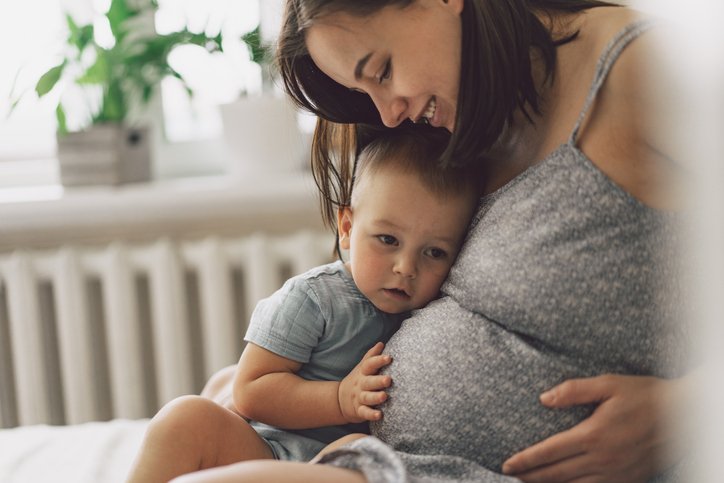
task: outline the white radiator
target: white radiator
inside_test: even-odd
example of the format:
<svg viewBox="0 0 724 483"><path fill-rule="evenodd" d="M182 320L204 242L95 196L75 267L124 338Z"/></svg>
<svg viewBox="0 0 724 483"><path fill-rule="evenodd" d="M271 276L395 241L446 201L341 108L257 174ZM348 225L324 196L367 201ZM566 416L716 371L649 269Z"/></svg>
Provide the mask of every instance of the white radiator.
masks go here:
<svg viewBox="0 0 724 483"><path fill-rule="evenodd" d="M267 236L259 234L234 239L213 237L194 241L160 239L150 244L134 245L115 242L102 246L67 246L56 250L0 252L0 427L43 423L72 424L95 420L149 417L168 400L183 394L198 393L207 377L217 370L238 360L245 328L256 302L276 290L288 277L330 260L331 236L315 232L301 232L291 236Z"/></svg>

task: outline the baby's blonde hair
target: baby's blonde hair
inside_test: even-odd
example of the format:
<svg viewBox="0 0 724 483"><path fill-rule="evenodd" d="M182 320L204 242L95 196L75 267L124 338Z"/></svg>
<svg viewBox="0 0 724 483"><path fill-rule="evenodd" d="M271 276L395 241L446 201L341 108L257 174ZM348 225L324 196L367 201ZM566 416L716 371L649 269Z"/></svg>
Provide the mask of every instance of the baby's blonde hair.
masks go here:
<svg viewBox="0 0 724 483"><path fill-rule="evenodd" d="M448 166L443 167L440 162L450 136L448 132L442 129L428 128L417 126L408 128L381 129L373 129L374 132L367 133L369 140L360 147L355 163L348 204L352 202L355 193L354 186L367 175L383 169L395 169L401 172L416 175L422 184L436 197L445 198L469 193L480 194L481 174L472 167ZM364 135L359 138L364 140Z"/></svg>
<svg viewBox="0 0 724 483"><path fill-rule="evenodd" d="M441 158L450 136L446 130L433 128L428 126L413 125L408 127L399 127L391 129L367 126L357 126L358 138L357 155L355 159L351 177L342 191L338 207L352 206L357 203L355 186L367 180L370 176L382 170L391 169L416 176L423 186L429 190L430 194L442 200L454 197L469 196L472 202L481 195L482 175L479 163L463 163L453 166L441 166ZM334 250L341 259L338 238Z"/></svg>

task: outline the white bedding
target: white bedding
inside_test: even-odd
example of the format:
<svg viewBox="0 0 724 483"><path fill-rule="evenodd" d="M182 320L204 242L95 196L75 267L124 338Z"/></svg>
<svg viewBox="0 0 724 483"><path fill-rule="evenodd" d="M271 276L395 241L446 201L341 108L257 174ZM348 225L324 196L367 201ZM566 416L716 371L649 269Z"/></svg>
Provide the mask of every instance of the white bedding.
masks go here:
<svg viewBox="0 0 724 483"><path fill-rule="evenodd" d="M34 483L38 482L89 483L124 482L131 463L137 452L149 420L114 420L109 422L97 422L71 426L30 426L0 430L0 483Z"/></svg>

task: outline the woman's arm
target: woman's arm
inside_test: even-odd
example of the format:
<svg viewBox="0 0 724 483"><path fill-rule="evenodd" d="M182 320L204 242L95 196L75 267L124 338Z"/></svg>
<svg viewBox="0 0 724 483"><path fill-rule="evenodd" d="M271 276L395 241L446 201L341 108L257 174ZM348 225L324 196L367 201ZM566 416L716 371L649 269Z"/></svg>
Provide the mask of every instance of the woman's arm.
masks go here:
<svg viewBox="0 0 724 483"><path fill-rule="evenodd" d="M380 368L389 363L389 356L380 355L384 345L380 342L372 348L350 374L341 381L309 381L296 375L302 364L275 354L254 344L248 343L237 366L233 387L233 401L237 412L251 419L287 429L300 429L343 424L377 419L381 416L380 412L369 407L387 399L383 389L390 385L390 377L376 375Z"/></svg>
<svg viewBox="0 0 724 483"><path fill-rule="evenodd" d="M564 482L586 477L592 481L643 482L677 462L675 448L680 437L676 435L672 424L685 399L687 389L695 376L691 374L679 380L668 380L639 376L608 375L567 381L541 395L541 402L549 408L563 408L575 405L597 403L598 407L590 417L571 429L555 435L516 454L503 464L504 473L516 476L526 482Z"/></svg>

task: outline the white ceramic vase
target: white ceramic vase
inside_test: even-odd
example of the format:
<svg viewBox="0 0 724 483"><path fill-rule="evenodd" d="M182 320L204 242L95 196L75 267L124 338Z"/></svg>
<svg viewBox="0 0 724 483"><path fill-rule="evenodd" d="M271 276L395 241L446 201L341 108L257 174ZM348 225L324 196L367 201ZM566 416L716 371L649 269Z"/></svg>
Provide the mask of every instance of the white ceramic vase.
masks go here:
<svg viewBox="0 0 724 483"><path fill-rule="evenodd" d="M307 167L309 157L308 152L309 143L300 131L297 120L297 113L289 101L284 97L277 97L270 94L246 96L232 103L220 106L224 129L224 138L232 159L231 172L243 176L300 172Z"/></svg>

